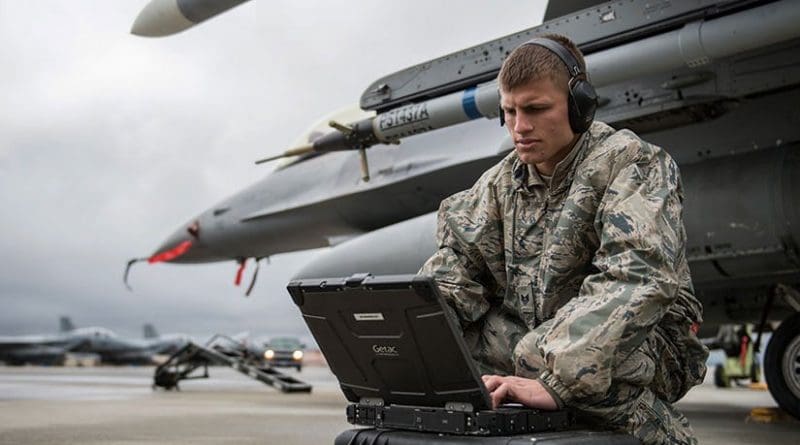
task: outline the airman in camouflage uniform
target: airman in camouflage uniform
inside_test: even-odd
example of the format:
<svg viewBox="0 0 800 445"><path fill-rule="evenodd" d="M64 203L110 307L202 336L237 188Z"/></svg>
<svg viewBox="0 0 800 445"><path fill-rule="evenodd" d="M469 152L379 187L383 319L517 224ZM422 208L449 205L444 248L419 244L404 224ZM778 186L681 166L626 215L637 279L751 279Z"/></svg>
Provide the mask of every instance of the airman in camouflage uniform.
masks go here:
<svg viewBox="0 0 800 445"><path fill-rule="evenodd" d="M666 152L626 130L618 131L596 120L587 131L570 139L557 130L566 106L548 88L562 92L559 82L541 74L508 89L500 72L502 104L517 149L483 175L472 188L443 200L438 217L438 250L420 271L432 275L460 320L466 342L483 373L485 382L493 397L542 408L569 407L591 426L629 432L645 443L697 443L686 418L671 406L704 377L707 351L693 334L701 320L702 307L694 296L685 254L681 183L677 165ZM535 400L535 388L544 388L543 404ZM547 145L550 140L569 140L564 147ZM526 51L542 53L545 49L533 46Z"/></svg>

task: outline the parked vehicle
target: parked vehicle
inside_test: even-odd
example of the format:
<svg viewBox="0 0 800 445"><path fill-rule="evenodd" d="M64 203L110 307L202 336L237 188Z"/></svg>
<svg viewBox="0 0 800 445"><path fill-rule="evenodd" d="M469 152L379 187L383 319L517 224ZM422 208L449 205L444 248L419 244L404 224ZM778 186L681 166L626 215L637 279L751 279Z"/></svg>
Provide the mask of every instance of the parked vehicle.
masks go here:
<svg viewBox="0 0 800 445"><path fill-rule="evenodd" d="M295 337L276 337L269 340L265 345L263 356L267 364L274 367L292 367L297 368L298 372L302 370L302 365L305 346Z"/></svg>

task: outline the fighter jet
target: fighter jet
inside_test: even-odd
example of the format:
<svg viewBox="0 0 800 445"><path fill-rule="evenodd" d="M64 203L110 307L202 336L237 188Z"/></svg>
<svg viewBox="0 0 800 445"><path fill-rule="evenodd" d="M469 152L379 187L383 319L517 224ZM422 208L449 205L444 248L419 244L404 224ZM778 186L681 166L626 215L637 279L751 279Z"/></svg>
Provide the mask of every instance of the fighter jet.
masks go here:
<svg viewBox="0 0 800 445"><path fill-rule="evenodd" d="M68 317L60 317L60 333L52 335L8 336L0 336L0 361L8 365L22 365L26 364L55 365L62 365L68 352L80 350L85 346L87 340L84 335L75 335L74 327Z"/></svg>
<svg viewBox="0 0 800 445"><path fill-rule="evenodd" d="M185 222L147 258L151 262L191 263L234 260L243 267L247 258L258 260L278 253L332 246L304 267L296 278L343 276L362 271L377 274L414 273L434 250L435 212L442 198L471 186L478 176L513 149L513 143L497 125L499 95L495 78L503 59L518 45L537 35L554 32L569 35L586 54L589 76L598 93L598 119L618 128L631 128L647 140L667 149L681 166L686 197L685 210L689 260L695 289L705 308L705 332L723 323L755 323L761 332L778 323L765 354L765 372L771 392L781 407L800 419L800 214L798 210L800 118L800 2L744 0L676 0L668 2L551 1L542 24L495 39L380 77L365 88L357 110L327 118L321 125L313 126L270 175ZM241 2L223 2L210 12L204 2L153 0L148 8L158 5L181 16L151 21L142 13L132 32L155 35L182 30ZM146 31L149 22L159 31Z"/></svg>
<svg viewBox="0 0 800 445"><path fill-rule="evenodd" d="M69 352L97 354L103 364L126 365L146 365L153 364L154 355L160 353L158 349L164 347L162 343L121 337L114 332L104 327L88 327L76 328L68 318L65 323L62 317L62 324L73 328L64 334L74 339L81 339L76 346L71 348Z"/></svg>
<svg viewBox="0 0 800 445"><path fill-rule="evenodd" d="M186 345L190 340L189 336L182 334L170 334L160 335L152 324L147 323L143 325L143 337L149 351L154 354L165 355L172 355Z"/></svg>
<svg viewBox="0 0 800 445"><path fill-rule="evenodd" d="M76 328L69 317L60 317L60 330L58 334L34 336L10 336L0 337L0 361L12 365L34 364L49 365L58 365L63 364L68 354L96 354L103 363L118 364L150 364L156 349L147 342L127 340L117 336L114 332L102 327L90 327Z"/></svg>

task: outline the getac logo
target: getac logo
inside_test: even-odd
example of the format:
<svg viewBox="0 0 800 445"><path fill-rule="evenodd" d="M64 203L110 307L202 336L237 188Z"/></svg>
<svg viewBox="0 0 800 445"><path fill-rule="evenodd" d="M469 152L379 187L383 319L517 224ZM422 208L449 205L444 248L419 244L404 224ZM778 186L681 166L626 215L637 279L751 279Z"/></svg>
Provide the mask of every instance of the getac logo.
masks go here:
<svg viewBox="0 0 800 445"><path fill-rule="evenodd" d="M382 346L376 344L372 346L372 350L378 355L388 355L392 356L399 355L398 351L396 346Z"/></svg>

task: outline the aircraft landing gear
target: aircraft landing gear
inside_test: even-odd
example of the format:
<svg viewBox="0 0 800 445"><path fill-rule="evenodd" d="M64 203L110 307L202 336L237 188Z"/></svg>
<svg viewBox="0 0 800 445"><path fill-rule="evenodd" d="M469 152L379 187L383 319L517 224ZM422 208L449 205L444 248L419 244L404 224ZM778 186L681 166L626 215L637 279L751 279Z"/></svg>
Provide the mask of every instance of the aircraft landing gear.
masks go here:
<svg viewBox="0 0 800 445"><path fill-rule="evenodd" d="M730 379L726 374L724 365L715 365L714 376L714 385L719 388L727 388L731 387L731 383Z"/></svg>
<svg viewBox="0 0 800 445"><path fill-rule="evenodd" d="M737 326L733 325L725 325L720 328L714 341L706 344L713 349L721 349L725 355L725 360L714 368L714 385L719 388L728 388L735 385L757 384L761 378L761 370L756 357L756 344L752 339L752 325Z"/></svg>
<svg viewBox="0 0 800 445"><path fill-rule="evenodd" d="M765 375L769 390L780 407L795 418L800 419L800 313L795 313L784 320L773 334L767 347L765 359Z"/></svg>

